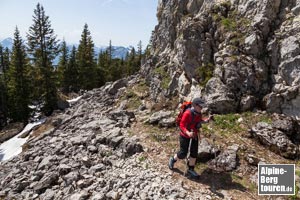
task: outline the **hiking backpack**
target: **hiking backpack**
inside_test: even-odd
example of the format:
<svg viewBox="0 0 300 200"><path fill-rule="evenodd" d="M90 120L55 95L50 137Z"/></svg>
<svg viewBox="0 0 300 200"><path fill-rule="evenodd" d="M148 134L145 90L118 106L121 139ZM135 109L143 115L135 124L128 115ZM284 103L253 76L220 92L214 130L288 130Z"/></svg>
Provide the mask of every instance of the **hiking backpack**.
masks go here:
<svg viewBox="0 0 300 200"><path fill-rule="evenodd" d="M182 118L184 112L188 109L192 107L192 102L188 101L184 102L183 103L180 107L180 111L176 119L176 122L177 126L180 126L180 122Z"/></svg>

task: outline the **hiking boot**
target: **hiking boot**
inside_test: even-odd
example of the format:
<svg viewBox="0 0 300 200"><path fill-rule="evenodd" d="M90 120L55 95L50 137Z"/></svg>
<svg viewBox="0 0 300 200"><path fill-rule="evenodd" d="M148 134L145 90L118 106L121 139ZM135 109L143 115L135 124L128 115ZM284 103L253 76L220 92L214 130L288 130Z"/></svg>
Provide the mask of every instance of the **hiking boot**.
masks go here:
<svg viewBox="0 0 300 200"><path fill-rule="evenodd" d="M175 157L171 157L169 160L169 164L168 162L169 169L173 170L174 169L174 165L176 161L174 158Z"/></svg>
<svg viewBox="0 0 300 200"><path fill-rule="evenodd" d="M193 170L195 169L188 169L187 174L194 178L198 178L200 176Z"/></svg>

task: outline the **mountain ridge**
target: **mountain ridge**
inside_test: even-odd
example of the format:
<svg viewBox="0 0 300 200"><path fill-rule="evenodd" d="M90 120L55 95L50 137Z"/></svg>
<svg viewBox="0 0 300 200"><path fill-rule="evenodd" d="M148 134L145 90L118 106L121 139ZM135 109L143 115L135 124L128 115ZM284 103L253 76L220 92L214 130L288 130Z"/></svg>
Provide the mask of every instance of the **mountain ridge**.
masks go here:
<svg viewBox="0 0 300 200"><path fill-rule="evenodd" d="M125 46L112 46L113 50L113 54L112 57L114 58L125 59L127 54L128 53L130 52L133 47L134 46L123 47ZM8 47L11 51L13 44L13 39L9 37L0 41L0 43L4 48ZM95 56L97 56L101 51L105 51L108 47L109 46L102 45L96 46L95 44L94 48L95 52ZM73 46L74 46L77 48L79 44L72 44L67 43L67 45L69 52L71 51ZM56 65L58 62L58 58L55 58L54 64Z"/></svg>

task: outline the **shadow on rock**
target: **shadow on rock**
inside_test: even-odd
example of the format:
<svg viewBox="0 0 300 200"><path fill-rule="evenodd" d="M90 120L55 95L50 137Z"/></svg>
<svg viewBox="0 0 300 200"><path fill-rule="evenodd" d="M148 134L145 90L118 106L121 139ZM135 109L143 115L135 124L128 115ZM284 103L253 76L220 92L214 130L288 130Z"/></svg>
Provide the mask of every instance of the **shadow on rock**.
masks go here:
<svg viewBox="0 0 300 200"><path fill-rule="evenodd" d="M230 172L220 172L213 170L209 168L204 170L199 176L198 178L192 178L188 176L186 176L185 172L177 168L174 168L173 172L180 174L180 175L185 176L192 181L206 185L210 186L210 188L211 192L222 198L226 197L219 191L222 190L238 190L243 192L247 190L244 186L239 183L233 181L233 179Z"/></svg>
<svg viewBox="0 0 300 200"><path fill-rule="evenodd" d="M4 156L3 151L4 150L0 149L0 161L2 161Z"/></svg>
<svg viewBox="0 0 300 200"><path fill-rule="evenodd" d="M233 181L233 180L232 176L230 172L220 172L207 168L209 169L205 169L200 175L198 179L190 179L196 182L204 184L210 186L210 191L221 197L223 197L225 196L221 193L217 191L221 190L233 190L231 189L239 190L243 192L247 190L244 186L239 183Z"/></svg>

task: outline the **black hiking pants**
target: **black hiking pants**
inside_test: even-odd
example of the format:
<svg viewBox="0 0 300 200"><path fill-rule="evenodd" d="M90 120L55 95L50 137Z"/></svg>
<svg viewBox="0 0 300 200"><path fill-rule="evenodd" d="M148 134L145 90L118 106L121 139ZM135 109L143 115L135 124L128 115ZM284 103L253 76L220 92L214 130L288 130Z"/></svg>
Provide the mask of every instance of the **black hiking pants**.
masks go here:
<svg viewBox="0 0 300 200"><path fill-rule="evenodd" d="M180 150L178 151L177 156L179 159L183 159L187 157L190 139L192 139L192 141L190 151L190 157L195 158L197 158L198 150L198 138L186 138L180 135L179 137L180 145Z"/></svg>

